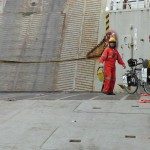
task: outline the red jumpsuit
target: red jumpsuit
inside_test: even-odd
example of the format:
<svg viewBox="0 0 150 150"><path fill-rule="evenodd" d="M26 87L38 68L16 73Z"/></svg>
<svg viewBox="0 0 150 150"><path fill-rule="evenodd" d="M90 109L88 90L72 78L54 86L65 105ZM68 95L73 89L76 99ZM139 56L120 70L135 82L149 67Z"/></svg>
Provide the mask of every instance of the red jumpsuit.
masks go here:
<svg viewBox="0 0 150 150"><path fill-rule="evenodd" d="M116 59L120 65L125 66L125 64L122 59L119 53L116 49L113 49L108 47L108 48L105 49L102 55L99 60L100 64L101 63L105 62L104 67L104 75L105 79L104 80L104 85L103 92L109 93L113 93L114 87L116 80L116 65L115 67Z"/></svg>

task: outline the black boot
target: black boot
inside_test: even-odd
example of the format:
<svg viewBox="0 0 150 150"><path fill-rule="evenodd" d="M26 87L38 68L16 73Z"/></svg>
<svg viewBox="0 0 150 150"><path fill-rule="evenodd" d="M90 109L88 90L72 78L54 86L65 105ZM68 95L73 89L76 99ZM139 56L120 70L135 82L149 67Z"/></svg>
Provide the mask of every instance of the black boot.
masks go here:
<svg viewBox="0 0 150 150"><path fill-rule="evenodd" d="M116 94L112 92L107 95L116 95Z"/></svg>

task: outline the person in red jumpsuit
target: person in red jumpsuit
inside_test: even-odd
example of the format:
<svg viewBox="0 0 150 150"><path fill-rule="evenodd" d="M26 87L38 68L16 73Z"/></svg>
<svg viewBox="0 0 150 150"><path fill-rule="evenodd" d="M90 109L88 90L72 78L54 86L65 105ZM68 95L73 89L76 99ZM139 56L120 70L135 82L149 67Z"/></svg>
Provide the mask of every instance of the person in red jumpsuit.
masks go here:
<svg viewBox="0 0 150 150"><path fill-rule="evenodd" d="M104 51L102 55L99 60L100 64L100 66L103 66L103 62L104 64L104 86L102 90L103 93L109 95L115 95L115 93L113 92L116 80L116 65L115 67L116 60L117 60L119 64L123 66L124 70L126 68L125 64L122 59L119 53L116 48L116 39L113 37L112 36L109 40L108 46Z"/></svg>

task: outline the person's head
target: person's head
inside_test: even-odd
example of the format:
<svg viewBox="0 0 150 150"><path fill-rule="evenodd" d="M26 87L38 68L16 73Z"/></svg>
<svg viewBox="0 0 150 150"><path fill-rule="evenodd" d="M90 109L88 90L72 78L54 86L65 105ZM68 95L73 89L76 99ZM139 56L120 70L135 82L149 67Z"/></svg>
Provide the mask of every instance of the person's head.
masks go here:
<svg viewBox="0 0 150 150"><path fill-rule="evenodd" d="M106 33L106 37L109 38L111 37L112 33L113 32L109 31Z"/></svg>
<svg viewBox="0 0 150 150"><path fill-rule="evenodd" d="M109 40L109 47L112 48L116 48L116 39L113 37L112 36Z"/></svg>

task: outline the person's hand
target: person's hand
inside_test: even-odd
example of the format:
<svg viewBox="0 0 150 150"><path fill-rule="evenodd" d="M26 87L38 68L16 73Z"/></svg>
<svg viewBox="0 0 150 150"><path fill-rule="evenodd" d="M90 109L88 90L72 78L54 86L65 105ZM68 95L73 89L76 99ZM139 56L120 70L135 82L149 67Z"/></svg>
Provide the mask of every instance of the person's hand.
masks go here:
<svg viewBox="0 0 150 150"><path fill-rule="evenodd" d="M127 66L123 65L123 68L126 69L126 67Z"/></svg>
<svg viewBox="0 0 150 150"><path fill-rule="evenodd" d="M101 62L99 66L102 68L103 68L103 64Z"/></svg>

